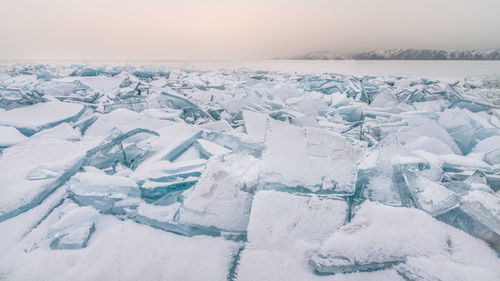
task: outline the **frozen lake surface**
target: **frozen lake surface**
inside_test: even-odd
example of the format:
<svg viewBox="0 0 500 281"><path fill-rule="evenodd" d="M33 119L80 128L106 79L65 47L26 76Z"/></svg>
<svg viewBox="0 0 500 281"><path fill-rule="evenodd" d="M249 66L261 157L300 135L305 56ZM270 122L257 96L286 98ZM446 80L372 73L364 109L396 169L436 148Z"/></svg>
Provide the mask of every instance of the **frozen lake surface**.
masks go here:
<svg viewBox="0 0 500 281"><path fill-rule="evenodd" d="M195 281L332 280L407 280L500 280L500 62L418 61L288 61L205 62L183 61L115 62L73 62L2 62L0 68L0 280L191 280Z"/></svg>
<svg viewBox="0 0 500 281"><path fill-rule="evenodd" d="M188 62L178 63L170 62L165 65L179 66L214 70L218 68L236 69L242 67L249 68L255 70L264 70L286 72L313 73L317 74L326 73L336 73L362 76L366 75L383 76L401 76L424 77L438 79L458 79L472 76L476 77L484 75L500 75L500 61L391 61L370 61L348 60L267 60L263 61L219 62Z"/></svg>

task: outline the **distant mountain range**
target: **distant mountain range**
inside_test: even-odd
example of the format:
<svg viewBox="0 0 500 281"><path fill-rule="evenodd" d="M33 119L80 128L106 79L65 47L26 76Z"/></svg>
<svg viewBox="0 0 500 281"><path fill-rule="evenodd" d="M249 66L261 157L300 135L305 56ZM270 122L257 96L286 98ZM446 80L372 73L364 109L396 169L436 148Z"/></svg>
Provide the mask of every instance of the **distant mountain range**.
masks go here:
<svg viewBox="0 0 500 281"><path fill-rule="evenodd" d="M389 50L379 50L343 55L339 55L332 51L325 51L311 52L303 55L281 58L279 59L306 60L344 60L348 59L357 60L500 60L500 49L494 50L487 50L483 51L479 50L442 50L420 49L393 49Z"/></svg>

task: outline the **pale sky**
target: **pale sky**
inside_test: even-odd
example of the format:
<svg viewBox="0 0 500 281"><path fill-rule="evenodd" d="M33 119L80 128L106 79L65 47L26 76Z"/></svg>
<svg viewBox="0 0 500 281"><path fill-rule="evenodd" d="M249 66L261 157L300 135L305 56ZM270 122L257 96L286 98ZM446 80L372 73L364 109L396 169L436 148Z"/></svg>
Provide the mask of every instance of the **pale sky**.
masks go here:
<svg viewBox="0 0 500 281"><path fill-rule="evenodd" d="M162 0L0 0L0 59L176 59L267 58L320 50L334 50L340 52L355 52L375 49L404 48L485 49L500 48L500 0L303 0L184 0L180 1Z"/></svg>

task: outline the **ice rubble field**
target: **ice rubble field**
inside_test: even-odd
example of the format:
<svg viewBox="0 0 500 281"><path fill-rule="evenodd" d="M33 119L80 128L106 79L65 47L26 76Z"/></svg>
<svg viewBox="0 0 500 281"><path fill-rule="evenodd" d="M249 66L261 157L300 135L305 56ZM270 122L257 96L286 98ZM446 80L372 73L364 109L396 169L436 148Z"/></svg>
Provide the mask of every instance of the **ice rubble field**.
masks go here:
<svg viewBox="0 0 500 281"><path fill-rule="evenodd" d="M360 77L331 74L320 75L244 70L219 71L171 70L158 67L94 67L78 65L3 65L0 72L0 280L376 280L500 280L500 81L492 78L461 80L453 83L402 77Z"/></svg>

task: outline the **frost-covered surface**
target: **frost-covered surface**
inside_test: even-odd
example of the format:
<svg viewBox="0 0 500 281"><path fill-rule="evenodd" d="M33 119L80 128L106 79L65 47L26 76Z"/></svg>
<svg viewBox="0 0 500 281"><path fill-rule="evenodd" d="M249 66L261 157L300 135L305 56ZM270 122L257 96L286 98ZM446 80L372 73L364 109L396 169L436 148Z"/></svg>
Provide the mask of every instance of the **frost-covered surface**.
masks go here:
<svg viewBox="0 0 500 281"><path fill-rule="evenodd" d="M0 69L0 261L0 280L381 280L500 280L500 82L494 78L464 79L452 83L421 78L354 76L335 74L307 74L244 70L202 71L156 67L56 65L3 65Z"/></svg>
<svg viewBox="0 0 500 281"><path fill-rule="evenodd" d="M498 261L494 252L483 242L473 238L463 232L435 220L421 211L413 208L399 208L375 204L368 201L361 205L354 219L327 238L319 249L312 254L310 263L318 272L325 273L351 272L361 270L377 270L404 263L410 258L428 259L430 261L437 258L443 259L441 270L460 276L461 274L455 271L461 266L463 271L467 271L468 267L478 270L493 280L497 274ZM412 272L405 272L404 277L413 274ZM417 269L426 272L427 267ZM339 247L339 245L352 245L349 247ZM452 277L445 280L457 280Z"/></svg>

